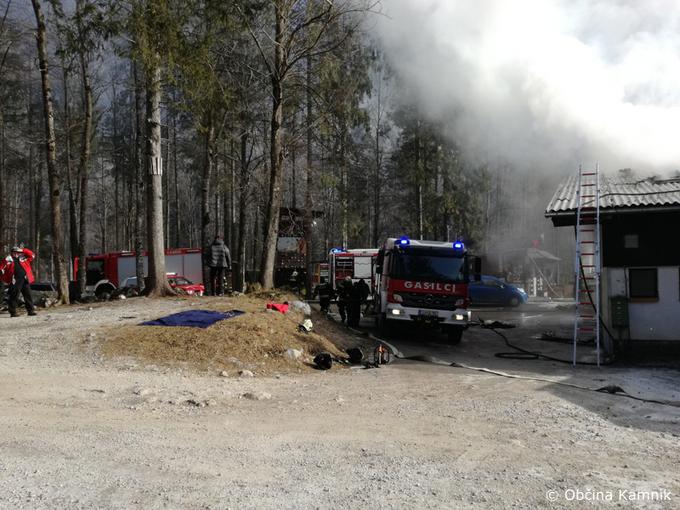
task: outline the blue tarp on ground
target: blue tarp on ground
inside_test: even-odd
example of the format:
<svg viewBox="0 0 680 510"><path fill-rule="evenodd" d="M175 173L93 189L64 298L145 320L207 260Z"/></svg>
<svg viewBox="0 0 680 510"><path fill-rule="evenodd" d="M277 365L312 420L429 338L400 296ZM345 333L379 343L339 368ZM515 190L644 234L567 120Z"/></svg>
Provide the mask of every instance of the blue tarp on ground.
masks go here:
<svg viewBox="0 0 680 510"><path fill-rule="evenodd" d="M238 310L233 310L225 312L221 312L206 310L190 310L173 314L154 320L141 323L141 325L154 326L177 326L206 328L221 320L232 318L246 313Z"/></svg>

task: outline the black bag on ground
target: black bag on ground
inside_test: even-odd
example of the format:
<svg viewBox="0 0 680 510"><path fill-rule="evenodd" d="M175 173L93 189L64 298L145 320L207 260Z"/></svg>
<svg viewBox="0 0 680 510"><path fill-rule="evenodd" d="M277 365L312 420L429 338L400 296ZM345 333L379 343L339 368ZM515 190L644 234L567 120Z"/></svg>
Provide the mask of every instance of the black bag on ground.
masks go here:
<svg viewBox="0 0 680 510"><path fill-rule="evenodd" d="M323 370L327 370L332 367L333 359L330 353L326 352L322 352L315 356L313 362L319 369Z"/></svg>
<svg viewBox="0 0 680 510"><path fill-rule="evenodd" d="M349 348L346 350L350 363L355 364L362 364L364 356L362 351L358 348L354 347L355 348Z"/></svg>

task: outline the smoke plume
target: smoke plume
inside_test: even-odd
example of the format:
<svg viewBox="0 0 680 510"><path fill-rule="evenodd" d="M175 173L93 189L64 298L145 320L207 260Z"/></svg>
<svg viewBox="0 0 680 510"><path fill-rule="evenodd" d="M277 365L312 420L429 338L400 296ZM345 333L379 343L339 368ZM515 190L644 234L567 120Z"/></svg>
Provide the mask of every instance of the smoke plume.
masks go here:
<svg viewBox="0 0 680 510"><path fill-rule="evenodd" d="M604 170L632 167L645 171L664 171L680 167L680 1L670 0L383 0L384 15L379 16L375 27L384 52L404 85L428 117L444 123L469 154L481 162L508 162L521 168L570 169L581 163L589 165L599 162Z"/></svg>

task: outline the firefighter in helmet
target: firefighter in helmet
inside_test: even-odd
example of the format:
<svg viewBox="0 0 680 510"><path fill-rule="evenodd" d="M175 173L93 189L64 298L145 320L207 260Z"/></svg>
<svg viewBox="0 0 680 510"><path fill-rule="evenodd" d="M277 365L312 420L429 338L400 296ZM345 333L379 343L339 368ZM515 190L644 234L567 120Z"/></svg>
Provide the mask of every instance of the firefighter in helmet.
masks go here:
<svg viewBox="0 0 680 510"><path fill-rule="evenodd" d="M352 300L353 286L352 280L350 276L346 276L338 285L338 291L337 289L338 299L338 309L342 323L347 320L347 314L350 301Z"/></svg>
<svg viewBox="0 0 680 510"><path fill-rule="evenodd" d="M322 313L328 313L330 309L330 305L335 293L333 288L329 281L325 280L315 287L314 292L314 296L318 295L319 299L320 309Z"/></svg>

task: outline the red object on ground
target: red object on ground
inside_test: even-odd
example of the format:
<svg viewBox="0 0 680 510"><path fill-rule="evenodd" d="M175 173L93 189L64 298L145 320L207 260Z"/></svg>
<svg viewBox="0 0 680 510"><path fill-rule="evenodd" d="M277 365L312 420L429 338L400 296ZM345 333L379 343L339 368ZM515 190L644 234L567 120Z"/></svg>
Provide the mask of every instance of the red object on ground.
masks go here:
<svg viewBox="0 0 680 510"><path fill-rule="evenodd" d="M286 313L289 307L290 306L286 303L267 303L266 308L269 309L278 311L284 314Z"/></svg>

